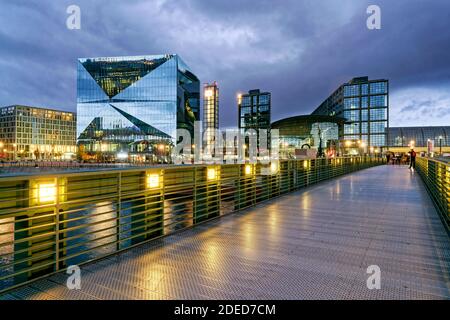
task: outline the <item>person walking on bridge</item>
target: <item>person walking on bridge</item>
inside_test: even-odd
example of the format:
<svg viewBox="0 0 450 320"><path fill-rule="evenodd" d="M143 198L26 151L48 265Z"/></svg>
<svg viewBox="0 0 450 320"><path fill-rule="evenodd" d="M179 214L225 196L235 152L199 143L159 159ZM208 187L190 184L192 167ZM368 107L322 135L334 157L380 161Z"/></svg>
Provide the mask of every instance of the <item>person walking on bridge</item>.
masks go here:
<svg viewBox="0 0 450 320"><path fill-rule="evenodd" d="M411 149L410 154L410 164L409 168L411 169L411 168L415 169L416 151L415 153L414 149Z"/></svg>

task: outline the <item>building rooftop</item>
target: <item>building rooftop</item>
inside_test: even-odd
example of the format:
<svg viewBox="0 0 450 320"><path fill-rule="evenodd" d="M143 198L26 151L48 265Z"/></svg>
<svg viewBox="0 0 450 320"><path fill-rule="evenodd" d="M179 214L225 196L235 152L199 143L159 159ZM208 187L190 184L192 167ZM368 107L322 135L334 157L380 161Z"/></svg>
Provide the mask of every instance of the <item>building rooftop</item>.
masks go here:
<svg viewBox="0 0 450 320"><path fill-rule="evenodd" d="M333 116L321 115L297 115L299 116L295 116L282 119L276 121L271 124L272 128L280 127L280 126L292 123L301 122L328 122L342 124L345 122L345 118Z"/></svg>
<svg viewBox="0 0 450 320"><path fill-rule="evenodd" d="M68 113L75 114L75 112L74 111L70 111L57 109L45 107L30 106L17 104L18 105L12 105L0 107L0 110L3 109L15 107L25 108L29 108L42 110L46 110L58 112Z"/></svg>

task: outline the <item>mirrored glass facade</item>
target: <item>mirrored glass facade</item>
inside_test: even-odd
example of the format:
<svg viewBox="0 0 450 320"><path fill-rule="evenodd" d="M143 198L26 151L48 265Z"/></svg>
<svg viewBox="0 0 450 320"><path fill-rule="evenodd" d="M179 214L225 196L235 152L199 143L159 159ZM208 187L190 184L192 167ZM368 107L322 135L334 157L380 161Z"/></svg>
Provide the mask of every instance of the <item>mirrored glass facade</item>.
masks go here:
<svg viewBox="0 0 450 320"><path fill-rule="evenodd" d="M411 141L415 147L427 147L428 140L434 141L434 146L437 147L441 146L444 147L450 147L450 126L441 127L435 126L437 127L392 127L388 129L389 145L391 147L410 147Z"/></svg>
<svg viewBox="0 0 450 320"><path fill-rule="evenodd" d="M343 134L340 138L341 142L347 141L362 142L368 147L387 147L387 131L389 120L388 116L389 102L389 85L388 80L369 80L367 76L353 79L347 83L343 84L312 113L314 115L325 115L342 117L346 119L344 127Z"/></svg>
<svg viewBox="0 0 450 320"><path fill-rule="evenodd" d="M259 147L263 147L260 143L259 129L263 129L270 130L271 122L271 94L268 92L261 92L259 89L249 90L248 94L238 94L238 125L239 129L245 132L250 129L255 129L257 136L257 147L260 152L263 150ZM267 141L270 141L270 134L268 133Z"/></svg>
<svg viewBox="0 0 450 320"><path fill-rule="evenodd" d="M121 154L138 161L155 161L163 157L166 162L170 147L175 144L176 128L185 128L193 134L194 121L199 120L200 81L178 55L152 55L150 56L87 58L78 59L77 74L77 137L82 157L91 158L114 159Z"/></svg>
<svg viewBox="0 0 450 320"><path fill-rule="evenodd" d="M279 130L280 144L280 153L281 157L289 158L295 155L296 150L301 149L310 148L318 150L320 146L326 154L337 153L339 135L341 136L345 119L336 117L317 115L303 115L282 119L272 123L271 128Z"/></svg>

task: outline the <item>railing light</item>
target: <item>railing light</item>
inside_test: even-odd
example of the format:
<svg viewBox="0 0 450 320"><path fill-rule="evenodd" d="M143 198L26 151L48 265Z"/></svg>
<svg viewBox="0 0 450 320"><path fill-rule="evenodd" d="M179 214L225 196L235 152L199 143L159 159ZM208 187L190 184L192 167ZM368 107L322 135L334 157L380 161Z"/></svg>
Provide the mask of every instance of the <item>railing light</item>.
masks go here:
<svg viewBox="0 0 450 320"><path fill-rule="evenodd" d="M56 187L55 183L41 183L43 184L38 184L38 201L40 204L51 203L55 203L56 201Z"/></svg>
<svg viewBox="0 0 450 320"><path fill-rule="evenodd" d="M272 174L276 174L278 171L278 167L279 167L277 162L271 162L271 172Z"/></svg>
<svg viewBox="0 0 450 320"><path fill-rule="evenodd" d="M147 186L148 189L152 189L160 187L160 175L158 174L147 174L146 182Z"/></svg>
<svg viewBox="0 0 450 320"><path fill-rule="evenodd" d="M245 175L250 175L254 172L252 172L253 170L252 165L248 164L246 165L245 166Z"/></svg>
<svg viewBox="0 0 450 320"><path fill-rule="evenodd" d="M217 173L215 168L208 168L207 171L207 180L216 180L217 178Z"/></svg>

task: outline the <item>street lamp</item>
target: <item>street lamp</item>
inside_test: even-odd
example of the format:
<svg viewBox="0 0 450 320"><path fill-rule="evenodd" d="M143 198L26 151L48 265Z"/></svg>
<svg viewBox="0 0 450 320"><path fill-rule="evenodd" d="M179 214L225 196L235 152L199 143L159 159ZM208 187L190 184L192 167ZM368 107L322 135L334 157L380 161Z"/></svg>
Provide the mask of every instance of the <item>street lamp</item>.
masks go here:
<svg viewBox="0 0 450 320"><path fill-rule="evenodd" d="M441 136L439 136L439 144L440 152L439 150L440 156L442 156L442 141L443 137Z"/></svg>
<svg viewBox="0 0 450 320"><path fill-rule="evenodd" d="M13 157L14 155L13 161L16 161L16 152L17 144L15 143L11 146L13 146Z"/></svg>
<svg viewBox="0 0 450 320"><path fill-rule="evenodd" d="M363 150L363 154L367 153L366 152L365 147L366 149L366 143L365 142L361 142L360 145L360 146Z"/></svg>

